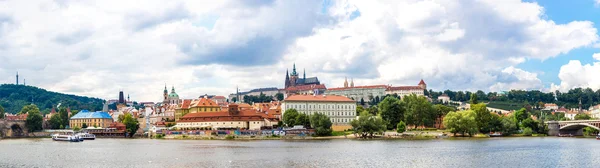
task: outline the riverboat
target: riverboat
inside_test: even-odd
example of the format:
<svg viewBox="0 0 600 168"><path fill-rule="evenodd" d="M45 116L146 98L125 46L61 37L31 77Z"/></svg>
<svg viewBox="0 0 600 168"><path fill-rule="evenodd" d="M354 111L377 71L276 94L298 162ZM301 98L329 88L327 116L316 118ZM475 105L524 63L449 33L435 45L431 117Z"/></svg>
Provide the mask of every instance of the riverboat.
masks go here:
<svg viewBox="0 0 600 168"><path fill-rule="evenodd" d="M65 135L55 134L51 136L54 141L63 141L76 142L80 142L84 140L79 137L75 135Z"/></svg>
<svg viewBox="0 0 600 168"><path fill-rule="evenodd" d="M571 134L558 134L558 137L573 137L573 135Z"/></svg>
<svg viewBox="0 0 600 168"><path fill-rule="evenodd" d="M84 133L79 133L75 135L79 136L81 139L86 140L95 140L96 136L94 134Z"/></svg>
<svg viewBox="0 0 600 168"><path fill-rule="evenodd" d="M502 135L502 133L498 132L494 132L488 135L491 137L501 137Z"/></svg>
<svg viewBox="0 0 600 168"><path fill-rule="evenodd" d="M447 134L443 133L439 134L435 137L438 138L448 138L449 136Z"/></svg>
<svg viewBox="0 0 600 168"><path fill-rule="evenodd" d="M597 140L600 140L600 132L596 137Z"/></svg>

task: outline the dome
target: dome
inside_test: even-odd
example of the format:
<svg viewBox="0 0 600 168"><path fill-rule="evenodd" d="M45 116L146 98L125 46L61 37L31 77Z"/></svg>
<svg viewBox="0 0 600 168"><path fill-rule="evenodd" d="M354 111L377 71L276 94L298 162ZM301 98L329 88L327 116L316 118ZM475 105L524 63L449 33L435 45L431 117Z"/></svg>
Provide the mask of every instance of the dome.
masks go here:
<svg viewBox="0 0 600 168"><path fill-rule="evenodd" d="M170 97L179 97L177 93L171 93L167 96Z"/></svg>

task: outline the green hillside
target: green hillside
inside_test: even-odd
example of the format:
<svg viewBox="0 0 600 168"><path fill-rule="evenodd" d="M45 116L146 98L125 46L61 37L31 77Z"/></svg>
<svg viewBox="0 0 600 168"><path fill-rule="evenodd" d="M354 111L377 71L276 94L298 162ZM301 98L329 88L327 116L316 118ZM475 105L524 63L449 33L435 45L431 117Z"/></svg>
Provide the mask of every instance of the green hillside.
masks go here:
<svg viewBox="0 0 600 168"><path fill-rule="evenodd" d="M18 113L23 106L33 103L38 106L43 113L49 113L52 107L62 103L61 107L69 107L73 110L80 110L84 109L92 111L93 110L101 110L103 101L102 99L71 95L48 91L47 90L31 86L8 84L2 84L0 87L0 105L2 105L8 113Z"/></svg>

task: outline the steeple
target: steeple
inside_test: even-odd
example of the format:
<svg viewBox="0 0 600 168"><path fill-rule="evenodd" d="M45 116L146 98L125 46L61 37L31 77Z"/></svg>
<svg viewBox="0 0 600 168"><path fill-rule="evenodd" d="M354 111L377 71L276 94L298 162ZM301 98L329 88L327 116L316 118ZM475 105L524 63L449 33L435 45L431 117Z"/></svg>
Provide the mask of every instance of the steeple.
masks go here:
<svg viewBox="0 0 600 168"><path fill-rule="evenodd" d="M173 85L172 88L171 93L175 93L175 90Z"/></svg>
<svg viewBox="0 0 600 168"><path fill-rule="evenodd" d="M306 72L304 68L303 79L306 80Z"/></svg>
<svg viewBox="0 0 600 168"><path fill-rule="evenodd" d="M345 76L344 87L345 88L349 87L348 86L347 76L346 78Z"/></svg>
<svg viewBox="0 0 600 168"><path fill-rule="evenodd" d="M288 69L286 69L286 74L284 87L287 88L290 86L290 82L289 73Z"/></svg>
<svg viewBox="0 0 600 168"><path fill-rule="evenodd" d="M130 101L130 95L128 93L127 100L128 101Z"/></svg>
<svg viewBox="0 0 600 168"><path fill-rule="evenodd" d="M297 76L296 67L294 62L293 66L293 70L291 76Z"/></svg>
<svg viewBox="0 0 600 168"><path fill-rule="evenodd" d="M353 77L352 79L351 77L351 80L350 87L354 87Z"/></svg>
<svg viewBox="0 0 600 168"><path fill-rule="evenodd" d="M19 78L18 80L19 77L18 72L17 70L16 77L16 85L19 85Z"/></svg>

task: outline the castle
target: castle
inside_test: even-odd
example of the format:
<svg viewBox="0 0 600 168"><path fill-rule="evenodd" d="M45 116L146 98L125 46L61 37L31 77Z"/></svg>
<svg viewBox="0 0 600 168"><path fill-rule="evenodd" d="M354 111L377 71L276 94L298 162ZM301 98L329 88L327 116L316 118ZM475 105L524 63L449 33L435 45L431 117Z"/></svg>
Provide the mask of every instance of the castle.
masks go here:
<svg viewBox="0 0 600 168"><path fill-rule="evenodd" d="M285 84L285 89L287 89L291 87L294 87L308 85L320 85L320 82L317 77L314 77L306 78L306 72L304 69L304 73L302 78L299 78L299 74L297 73L295 64L294 62L292 74L291 72L290 74L287 69L286 71Z"/></svg>

